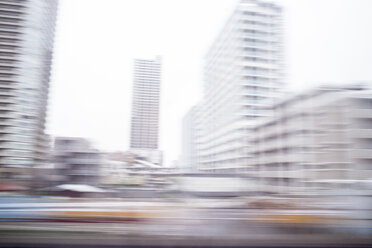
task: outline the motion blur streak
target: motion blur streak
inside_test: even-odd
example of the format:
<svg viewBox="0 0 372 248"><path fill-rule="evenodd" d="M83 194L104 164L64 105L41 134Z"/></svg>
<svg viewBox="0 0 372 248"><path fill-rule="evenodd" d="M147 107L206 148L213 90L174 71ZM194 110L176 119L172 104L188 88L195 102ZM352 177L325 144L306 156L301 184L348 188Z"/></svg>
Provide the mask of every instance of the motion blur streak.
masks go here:
<svg viewBox="0 0 372 248"><path fill-rule="evenodd" d="M368 247L372 245L372 83L352 83L345 85L323 85L292 94L285 94L283 7L275 3L257 0L241 0L205 57L203 99L186 114L183 122L182 155L175 167L165 166L159 145L160 133L161 71L167 65L159 55L154 59L134 59L132 113L128 151L103 151L98 149L93 142L84 137L49 137L44 133L57 1L47 0L0 0L0 247L239 247Z"/></svg>

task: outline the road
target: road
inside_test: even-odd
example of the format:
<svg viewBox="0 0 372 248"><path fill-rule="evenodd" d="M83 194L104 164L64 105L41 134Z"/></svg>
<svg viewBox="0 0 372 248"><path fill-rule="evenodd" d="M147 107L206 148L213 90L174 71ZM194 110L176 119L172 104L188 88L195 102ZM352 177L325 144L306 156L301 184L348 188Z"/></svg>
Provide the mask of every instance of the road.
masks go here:
<svg viewBox="0 0 372 248"><path fill-rule="evenodd" d="M29 222L0 222L0 247L90 247L213 247L345 247L369 247L372 243L371 233L354 232L356 227L342 225L330 227L325 225L297 223L292 224L267 222L260 218L266 211L261 209L246 209L238 207L230 201L230 206L219 200L213 201L177 202L142 203L138 202L109 202L69 203L57 211L64 213L87 213L78 211L73 207L83 208L87 211L97 212L96 207L100 207L102 211L115 211L120 214L136 211L142 213L154 213L140 218L124 219L124 221L96 221L92 224L87 221L49 222L37 220ZM49 211L57 209L55 204L51 204Z"/></svg>

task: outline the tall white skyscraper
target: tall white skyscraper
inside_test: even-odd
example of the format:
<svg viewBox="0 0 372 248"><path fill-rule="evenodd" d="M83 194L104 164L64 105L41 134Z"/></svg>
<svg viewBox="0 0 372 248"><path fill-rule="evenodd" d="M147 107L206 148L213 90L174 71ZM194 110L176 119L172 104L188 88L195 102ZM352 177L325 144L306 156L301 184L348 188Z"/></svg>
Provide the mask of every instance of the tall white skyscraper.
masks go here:
<svg viewBox="0 0 372 248"><path fill-rule="evenodd" d="M158 149L159 135L159 122L160 100L161 67L161 58L157 57L155 60L141 59L136 59L134 66L134 78L133 89L132 110L130 144L130 150L136 154L155 164L161 164L161 154Z"/></svg>
<svg viewBox="0 0 372 248"><path fill-rule="evenodd" d="M200 139L202 132L201 120L200 116L202 113L202 104L199 104L192 107L184 117L182 123L182 146L181 167L185 169L192 170L199 169L200 165L199 161L200 143Z"/></svg>
<svg viewBox="0 0 372 248"><path fill-rule="evenodd" d="M34 0L22 1L0 0L0 128L0 174L9 179L22 178L11 170L17 168L22 169L37 167L44 164L47 151L47 139L44 133L46 113L48 98L49 82L52 58L53 44L57 7L57 0Z"/></svg>
<svg viewBox="0 0 372 248"><path fill-rule="evenodd" d="M205 58L204 77L204 95L202 113L198 115L202 124L202 134L196 143L200 144L197 155L201 168L206 170L233 171L246 167L249 156L251 128L252 124L259 118L271 115L270 107L278 96L283 84L282 9L277 5L268 2L256 0L242 0L238 4L233 13L212 45Z"/></svg>

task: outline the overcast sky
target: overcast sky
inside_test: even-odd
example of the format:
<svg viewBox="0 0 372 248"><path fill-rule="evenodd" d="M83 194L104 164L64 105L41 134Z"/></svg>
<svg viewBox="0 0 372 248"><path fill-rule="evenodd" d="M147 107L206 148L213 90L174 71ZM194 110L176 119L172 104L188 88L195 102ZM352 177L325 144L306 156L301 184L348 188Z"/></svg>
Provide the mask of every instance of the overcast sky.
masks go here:
<svg viewBox="0 0 372 248"><path fill-rule="evenodd" d="M163 65L161 101L160 148L165 151L165 160L168 164L179 156L181 141L181 124L182 118L189 108L202 98L202 71L204 55L234 8L237 0L60 0L55 46L54 66L52 74L47 132L56 136L79 136L91 139L98 148L106 150L127 150L129 143L133 58L154 58L157 54L163 57ZM359 81L372 81L372 14L372 0L280 0L274 1L284 6L286 39L285 39L288 88L292 90L304 89L322 83L343 83Z"/></svg>

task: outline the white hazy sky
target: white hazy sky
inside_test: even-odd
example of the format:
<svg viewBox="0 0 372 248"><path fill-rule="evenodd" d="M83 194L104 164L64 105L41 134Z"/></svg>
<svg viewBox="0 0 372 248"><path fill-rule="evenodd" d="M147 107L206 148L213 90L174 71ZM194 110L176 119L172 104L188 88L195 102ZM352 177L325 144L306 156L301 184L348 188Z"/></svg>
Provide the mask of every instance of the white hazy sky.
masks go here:
<svg viewBox="0 0 372 248"><path fill-rule="evenodd" d="M165 151L165 159L168 164L179 156L181 143L181 124L182 118L189 108L202 98L202 77L203 57L235 6L237 0L60 0L55 46L54 67L52 75L48 124L48 133L57 136L79 136L91 139L97 147L106 150L126 150L129 145L129 129L131 106L132 72L134 58L162 56L163 64L160 141L160 148ZM343 83L359 81L372 81L372 0L279 0L272 2L282 3L285 12L287 81L290 89L296 90L322 83Z"/></svg>

